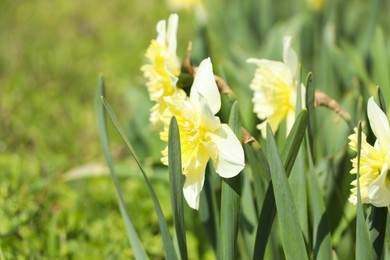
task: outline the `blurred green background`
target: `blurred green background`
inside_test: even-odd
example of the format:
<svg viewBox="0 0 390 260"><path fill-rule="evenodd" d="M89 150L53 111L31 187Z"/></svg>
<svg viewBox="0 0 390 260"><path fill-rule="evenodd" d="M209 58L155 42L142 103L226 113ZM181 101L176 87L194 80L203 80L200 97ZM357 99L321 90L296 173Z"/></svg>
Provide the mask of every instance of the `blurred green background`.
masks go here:
<svg viewBox="0 0 390 260"><path fill-rule="evenodd" d="M118 210L115 190L107 170L98 137L94 111L94 92L99 74L104 74L108 82L108 97L125 126L136 114L145 129L135 128L145 136L152 135L148 125L149 102L147 96L140 67L144 62L144 53L152 38L156 36L155 25L158 20L168 17L169 12L163 1L63 1L40 0L36 1L0 1L0 223L0 246L6 259L22 256L34 258L49 257L73 257L77 259L98 257L115 259L131 255L122 219ZM131 171L132 165L118 137L114 135L112 142L119 168L123 170L123 187L132 216L149 253L158 256L162 254L157 221L152 203L137 171ZM161 191L163 199L169 199L169 194L162 193L167 185L165 174L160 174L163 181L156 182L156 189ZM192 31L181 25L180 38L187 42ZM160 146L155 148L153 163L159 156ZM191 21L183 17L180 21L189 26ZM146 152L140 151L147 162Z"/></svg>
<svg viewBox="0 0 390 260"><path fill-rule="evenodd" d="M119 117L153 181L168 221L172 223L169 202L167 169L159 164L160 150L165 146L158 139L158 131L150 127L148 121L150 105L140 68L145 62L144 53L150 42L156 36L155 25L158 20L168 18L170 12L164 1L62 1L40 0L33 1L3 0L0 4L0 245L4 258L105 258L118 259L132 256L116 200L115 190L107 170L98 138L93 99L98 75L105 74L108 100ZM283 35L293 35L293 44L302 64L302 81L310 70L314 75L314 86L339 101L355 122L365 118L364 108L367 98L374 93L376 85L380 85L388 104L390 104L390 51L389 47L390 10L388 1L339 0L327 1L316 10L307 0L290 1L276 0L216 0L205 3L208 19L205 25L190 11L181 11L178 36L178 57L184 57L188 42L193 41L195 63L211 55L216 73L223 76L233 89L239 102L243 124L254 136L260 137L254 126L259 123L251 111L251 92L248 87L255 68L244 61L250 57L281 60ZM343 214L351 180L347 137L351 130L334 112L321 108L317 110L316 168L321 178L326 204L335 205L329 215L334 243L348 249L352 240L341 239L353 235L347 228L352 217ZM154 259L162 259L161 239L153 205L139 172L115 132L111 130L112 134L111 144L129 211L147 252ZM208 258L211 248L201 237L205 235L196 228L199 224L198 216L189 210L189 250L191 259ZM228 109L220 113L226 116Z"/></svg>

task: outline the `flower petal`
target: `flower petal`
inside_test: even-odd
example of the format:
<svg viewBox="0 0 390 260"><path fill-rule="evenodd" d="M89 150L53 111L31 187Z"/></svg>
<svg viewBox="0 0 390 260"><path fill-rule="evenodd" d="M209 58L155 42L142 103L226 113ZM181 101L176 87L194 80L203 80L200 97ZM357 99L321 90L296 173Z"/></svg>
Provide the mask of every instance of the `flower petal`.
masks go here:
<svg viewBox="0 0 390 260"><path fill-rule="evenodd" d="M291 39L293 39L289 36L285 36L283 40L283 61L290 70L294 78L296 77L298 68L298 59L296 54L294 50L292 49L291 44Z"/></svg>
<svg viewBox="0 0 390 260"><path fill-rule="evenodd" d="M388 181L388 177L387 175L389 170L387 164L384 164L384 165L380 174L372 183L369 187L368 190L369 203L377 207L386 207L390 205L390 185Z"/></svg>
<svg viewBox="0 0 390 260"><path fill-rule="evenodd" d="M204 97L200 94L199 93L200 113L199 115L200 119L200 124L203 129L206 129L213 132L213 131L217 130L220 126L220 121L219 117L215 116L211 110Z"/></svg>
<svg viewBox="0 0 390 260"><path fill-rule="evenodd" d="M176 36L178 28L178 22L179 18L177 14L171 14L169 17L168 24L167 35L168 47L171 54L171 55L175 57L176 55L177 41Z"/></svg>
<svg viewBox="0 0 390 260"><path fill-rule="evenodd" d="M243 169L245 165L244 152L242 146L240 142L231 129L228 125L222 124L220 128L216 132L208 134L212 142L216 144L218 152L217 154L217 158L212 158L214 167L217 173L222 177L226 178L230 178L235 176ZM212 150L208 153L212 154Z"/></svg>
<svg viewBox="0 0 390 260"><path fill-rule="evenodd" d="M194 209L198 210L199 206L199 202L200 194L201 191L204 183L205 177L204 173L202 174L190 174L186 175L186 178L185 183L183 189L183 193L186 200L189 206Z"/></svg>
<svg viewBox="0 0 390 260"><path fill-rule="evenodd" d="M388 120L385 114L384 113L375 102L372 96L368 99L367 112L371 128L377 138L379 142L380 147L386 149L390 146L390 128Z"/></svg>
<svg viewBox="0 0 390 260"><path fill-rule="evenodd" d="M199 94L201 94L206 100L210 108L214 115L220 110L221 104L221 100L217 85L216 84L213 72L212 65L210 58L207 58L202 61L199 66L196 74L194 80L193 84L191 88L190 97L191 102L197 107L199 108Z"/></svg>
<svg viewBox="0 0 390 260"><path fill-rule="evenodd" d="M166 41L166 21L164 20L159 20L156 27L157 33L157 37L156 39L159 44L164 45L165 45Z"/></svg>

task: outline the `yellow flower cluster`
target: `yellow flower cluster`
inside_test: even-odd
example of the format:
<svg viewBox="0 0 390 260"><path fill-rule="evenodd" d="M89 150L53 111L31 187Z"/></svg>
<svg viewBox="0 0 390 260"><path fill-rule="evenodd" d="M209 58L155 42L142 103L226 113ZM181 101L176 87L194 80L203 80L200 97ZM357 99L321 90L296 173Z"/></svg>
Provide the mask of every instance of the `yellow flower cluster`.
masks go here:
<svg viewBox="0 0 390 260"><path fill-rule="evenodd" d="M172 15L169 20L167 35L165 31L165 23L160 21L157 26L159 34L157 40L153 40L146 54L151 63L142 67L145 77L149 80L147 84L150 98L157 103L152 109L151 123L161 122L164 126L164 130L160 134L161 139L167 143L170 120L174 116L178 123L180 136L182 169L186 179L183 189L184 197L191 208L198 209L200 192L204 184L206 163L211 159L217 173L221 176L227 178L236 176L244 167L244 152L240 142L228 125L222 124L216 114L220 110L221 100L214 76L210 58L203 60L197 70L189 96L182 90L175 86L180 72L176 54L176 38L177 22L177 15ZM166 147L162 152L162 162L168 166L168 150Z"/></svg>
<svg viewBox="0 0 390 260"><path fill-rule="evenodd" d="M146 56L150 63L142 66L141 70L144 72L144 76L148 79L147 85L150 98L156 104L152 107L151 112L150 121L155 125L161 121L161 116L166 107L163 97L172 95L175 91L177 79L180 73L180 65L179 60L176 54L176 49L177 45L176 40L176 35L178 27L178 14L173 14L169 17L168 24L168 28L166 25L166 21L162 20L157 23L157 38L153 40L146 52Z"/></svg>

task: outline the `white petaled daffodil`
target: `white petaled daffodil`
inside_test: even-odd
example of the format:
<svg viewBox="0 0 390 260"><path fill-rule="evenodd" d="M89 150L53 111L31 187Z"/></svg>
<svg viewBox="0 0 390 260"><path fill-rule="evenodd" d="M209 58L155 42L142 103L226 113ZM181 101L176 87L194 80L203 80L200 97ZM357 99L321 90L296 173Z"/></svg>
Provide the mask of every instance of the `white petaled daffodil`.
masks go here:
<svg viewBox="0 0 390 260"><path fill-rule="evenodd" d="M221 177L228 178L236 176L245 167L244 156L244 152L241 143L227 124L221 123L219 118L215 114L220 110L221 104L221 98L215 80L210 59L210 57L201 62L197 71L190 93L190 97L186 97L182 92L177 92L173 95L164 98L167 108L164 114L164 130L160 135L161 139L167 142L170 119L174 115L178 123L180 138L182 167L183 173L186 177L183 189L184 196L189 206L194 209L198 209L199 205L199 198L204 182L206 165L210 158L216 171ZM162 162L168 166L168 151L167 148L162 151Z"/></svg>
<svg viewBox="0 0 390 260"><path fill-rule="evenodd" d="M148 79L147 86L150 98L150 99L156 103L151 110L150 120L154 125L161 121L161 116L166 107L164 103L164 97L172 95L176 90L177 79L180 74L180 65L178 57L176 55L177 42L176 37L178 26L178 14L172 14L169 18L167 27L165 20L160 20L157 24L157 39L152 40L150 45L146 52L146 56L151 64L143 65L141 69L144 73L144 76Z"/></svg>
<svg viewBox="0 0 390 260"><path fill-rule="evenodd" d="M377 139L373 147L366 140L366 136L362 133L360 165L360 176L359 180L361 197L362 203L368 203L378 207L386 207L390 205L390 178L389 174L390 156L390 129L389 122L385 114L374 101L373 96L368 100L367 111L368 118L372 130ZM354 186L351 190L352 193L349 199L350 203L357 204L357 180L353 180L352 185ZM349 136L349 145L352 150L357 151L357 130L355 127L355 133ZM353 167L351 171L352 175L357 173L357 157L352 159Z"/></svg>
<svg viewBox="0 0 390 260"><path fill-rule="evenodd" d="M283 44L283 62L264 59L259 59L251 58L246 61L252 63L258 66L255 72L255 75L249 87L254 91L254 96L252 100L254 104L253 110L259 119L265 120L256 127L261 131L263 137L266 138L266 124L269 123L273 132L277 130L282 121L286 119L287 133L290 131L295 120L297 92L297 87L299 83L298 58L291 46L291 37L284 37ZM303 84L301 84L301 92L303 97L305 91ZM302 99L302 103L304 103L304 98Z"/></svg>

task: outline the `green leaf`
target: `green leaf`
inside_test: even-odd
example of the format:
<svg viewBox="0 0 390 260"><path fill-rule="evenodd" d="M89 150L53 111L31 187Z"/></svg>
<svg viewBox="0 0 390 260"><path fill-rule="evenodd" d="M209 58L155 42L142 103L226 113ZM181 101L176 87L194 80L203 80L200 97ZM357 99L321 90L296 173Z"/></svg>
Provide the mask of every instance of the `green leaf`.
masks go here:
<svg viewBox="0 0 390 260"><path fill-rule="evenodd" d="M331 243L331 237L328 220L326 212L326 207L321 190L319 183L317 174L315 172L314 165L312 159L309 145L307 145L307 154L309 165L309 177L308 175L310 181L308 186L310 201L312 212L313 240L312 242L314 246L313 251L314 255L314 259L331 259L332 246Z"/></svg>
<svg viewBox="0 0 390 260"><path fill-rule="evenodd" d="M388 209L384 207L379 208L371 205L371 212L369 218L369 234L370 240L373 246L375 254L377 259L381 258L383 251L385 234L386 232L386 228ZM386 113L386 106L384 98L381 91L378 86L377 93L380 107L383 112Z"/></svg>
<svg viewBox="0 0 390 260"><path fill-rule="evenodd" d="M297 210L296 210L291 191L281 157L279 155L275 141L270 126L267 124L267 147L269 163L271 172L272 184L274 191L275 201L278 214L278 222L280 226L282 236L281 237L286 258L289 259L308 259L305 243L298 219Z"/></svg>
<svg viewBox="0 0 390 260"><path fill-rule="evenodd" d="M381 90L379 86L377 88L377 94L379 102L379 105L382 111L386 114L387 112L386 107L386 103Z"/></svg>
<svg viewBox="0 0 390 260"><path fill-rule="evenodd" d="M372 45L370 49L371 51L373 66L373 77L375 81L382 89L384 98L388 104L390 101L390 92L389 88L390 84L389 68L388 57L388 51L384 33L382 29L379 25L375 30L374 36L371 40Z"/></svg>
<svg viewBox="0 0 390 260"><path fill-rule="evenodd" d="M207 164L205 175L205 181L204 186L200 195L199 211L199 215L200 219L204 225L207 236L216 255L218 254L219 246L219 229L219 211L217 205L217 200L215 194L215 186L211 177L216 175L215 171L210 160Z"/></svg>
<svg viewBox="0 0 390 260"><path fill-rule="evenodd" d="M304 108L297 117L295 122L286 140L285 146L284 146L281 154L281 158L284 164L285 169L288 176L293 166L302 142L303 138L305 134L306 127L308 124L308 111Z"/></svg>
<svg viewBox="0 0 390 260"><path fill-rule="evenodd" d="M180 137L178 125L175 116L171 120L169 128L168 145L168 158L169 172L170 188L172 208L174 224L178 244L181 257L182 260L188 259L187 250L185 228L184 214L183 203L183 194L182 190L184 179L184 177L182 173L181 156Z"/></svg>
<svg viewBox="0 0 390 260"><path fill-rule="evenodd" d="M302 145L298 152L296 160L289 177L289 183L292 190L294 190L293 196L295 205L298 210L298 217L301 228L305 241L309 241L311 230L309 232L309 224L310 226L309 218L308 195L309 191L307 176L308 171L306 165L306 159L304 153L303 145Z"/></svg>
<svg viewBox="0 0 390 260"><path fill-rule="evenodd" d="M221 218L220 259L235 259L237 254L237 239L239 224L240 210L241 188L242 171L237 176L230 178L222 178L221 205ZM232 107L229 120L229 125L235 134L240 138L241 128L240 126L239 113L237 102L235 102Z"/></svg>
<svg viewBox="0 0 390 260"><path fill-rule="evenodd" d="M243 171L242 175L242 183L241 206L241 211L240 224L239 237L238 241L240 242L240 234L243 241L242 246L239 245L239 251L242 259L252 259L252 255L254 251L254 245L256 233L254 232L257 225L258 215L255 208L255 202L252 189L251 183L250 176L247 171ZM242 256L243 252L245 253L246 257Z"/></svg>
<svg viewBox="0 0 390 260"><path fill-rule="evenodd" d="M369 231L369 237L374 250L376 260L377 259L381 259L382 257L384 245L386 230L387 219L388 209L387 207L379 207L371 206L371 212L368 219Z"/></svg>
<svg viewBox="0 0 390 260"><path fill-rule="evenodd" d="M254 255L254 259L263 259L266 247L270 233L273 222L276 215L276 209L275 202L273 185L270 183L267 190L261 211L259 220L259 224L256 233L255 250ZM282 151L281 159L284 165L286 175L289 176L300 147L302 141L304 136L307 124L308 119L307 110L303 109L297 117L295 122L286 140L286 143Z"/></svg>
<svg viewBox="0 0 390 260"><path fill-rule="evenodd" d="M364 215L363 208L361 200L360 185L360 164L361 154L362 132L362 125L360 121L358 125L357 160L357 211L356 234L356 259L373 259L372 245L369 238L368 230Z"/></svg>
<svg viewBox="0 0 390 260"><path fill-rule="evenodd" d="M118 180L113 163L109 146L108 138L107 134L106 121L103 105L101 101L101 97L104 96L105 84L103 76L102 75L99 79L96 91L95 102L95 107L99 132L100 140L102 144L104 153L108 166L110 170L112 179L114 183L116 189L119 206L121 214L125 224L128 238L131 245L133 249L135 258L138 259L147 259L147 258L131 220L126 207Z"/></svg>
<svg viewBox="0 0 390 260"><path fill-rule="evenodd" d="M158 218L160 229L162 235L163 243L165 258L168 259L177 259L177 258L171 237L170 236L165 218L155 192L141 164L132 146L127 138L125 133L111 107L103 95L102 97L102 102L116 129L119 133L121 137L126 144L131 154L135 160L142 174L152 197L155 208Z"/></svg>
<svg viewBox="0 0 390 260"><path fill-rule="evenodd" d="M269 177L269 169L268 164L262 150L256 150L252 146L248 144L244 144L245 156L252 171L252 180L254 193L255 203L256 201L257 215L260 210L262 205L262 201L264 197L266 186L267 188L270 177L265 178L265 170L262 168L266 167L268 172ZM255 153L259 153L257 157Z"/></svg>
<svg viewBox="0 0 390 260"><path fill-rule="evenodd" d="M315 89L312 83L312 75L310 72L307 77L306 84L306 106L308 113L308 140L312 159L315 161L314 154L314 150L313 148L314 144L313 137L315 122L314 114L315 102Z"/></svg>

